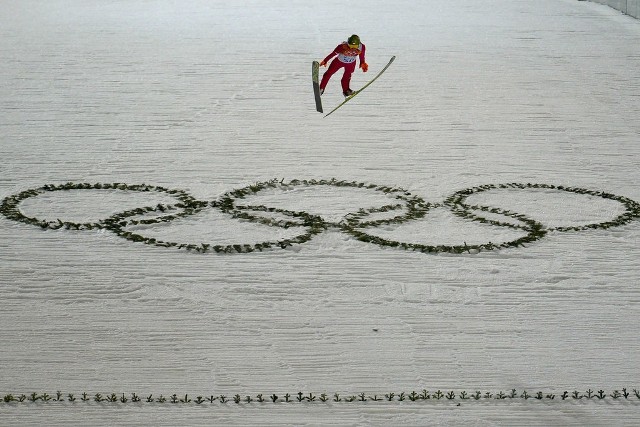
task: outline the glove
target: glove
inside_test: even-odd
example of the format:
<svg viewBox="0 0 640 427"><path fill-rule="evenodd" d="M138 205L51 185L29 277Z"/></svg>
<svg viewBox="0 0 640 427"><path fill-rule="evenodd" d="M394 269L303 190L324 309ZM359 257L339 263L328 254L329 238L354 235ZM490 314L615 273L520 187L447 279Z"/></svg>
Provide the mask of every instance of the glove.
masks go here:
<svg viewBox="0 0 640 427"><path fill-rule="evenodd" d="M319 64L321 66L322 66L326 67L327 65L326 61L322 60Z"/></svg>
<svg viewBox="0 0 640 427"><path fill-rule="evenodd" d="M365 62L364 62L360 64L360 68L364 71L362 72L367 72L368 70L368 64Z"/></svg>

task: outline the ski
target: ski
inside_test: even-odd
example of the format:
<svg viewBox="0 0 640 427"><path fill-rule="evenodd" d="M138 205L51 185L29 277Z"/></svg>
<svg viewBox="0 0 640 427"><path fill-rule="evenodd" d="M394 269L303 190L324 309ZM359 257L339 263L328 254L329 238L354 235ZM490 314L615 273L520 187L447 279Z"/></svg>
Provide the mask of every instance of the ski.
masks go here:
<svg viewBox="0 0 640 427"><path fill-rule="evenodd" d="M387 65L371 80L361 88L353 93L352 95L348 96L345 100L332 110L323 117L327 117L353 98L354 97L365 89L370 85L384 73L394 61L396 57L392 56Z"/></svg>
<svg viewBox="0 0 640 427"><path fill-rule="evenodd" d="M318 112L322 113L323 111L320 92L319 81L319 64L317 61L313 61L312 66L312 78L314 94L315 98L316 108Z"/></svg>

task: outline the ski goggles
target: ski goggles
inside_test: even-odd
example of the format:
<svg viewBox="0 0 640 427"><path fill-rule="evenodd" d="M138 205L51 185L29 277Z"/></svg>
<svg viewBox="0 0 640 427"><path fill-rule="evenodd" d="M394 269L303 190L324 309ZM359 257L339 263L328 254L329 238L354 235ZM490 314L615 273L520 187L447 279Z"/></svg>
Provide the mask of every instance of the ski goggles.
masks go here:
<svg viewBox="0 0 640 427"><path fill-rule="evenodd" d="M359 43L357 44L349 44L348 42L348 46L351 48L355 49L359 47Z"/></svg>

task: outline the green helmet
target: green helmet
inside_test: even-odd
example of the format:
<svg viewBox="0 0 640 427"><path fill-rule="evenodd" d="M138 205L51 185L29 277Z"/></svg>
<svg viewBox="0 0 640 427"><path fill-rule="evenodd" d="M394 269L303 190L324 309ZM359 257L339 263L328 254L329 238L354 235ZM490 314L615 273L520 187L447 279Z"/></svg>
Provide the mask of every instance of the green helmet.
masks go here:
<svg viewBox="0 0 640 427"><path fill-rule="evenodd" d="M347 42L348 44L353 46L360 45L360 39L358 35L357 35L354 34L349 37Z"/></svg>

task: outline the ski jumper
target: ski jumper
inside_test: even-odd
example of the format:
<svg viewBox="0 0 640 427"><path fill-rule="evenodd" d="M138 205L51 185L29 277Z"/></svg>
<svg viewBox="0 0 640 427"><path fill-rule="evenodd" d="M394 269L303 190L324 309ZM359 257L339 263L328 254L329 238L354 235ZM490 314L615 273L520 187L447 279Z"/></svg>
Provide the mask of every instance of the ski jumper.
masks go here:
<svg viewBox="0 0 640 427"><path fill-rule="evenodd" d="M330 64L328 69L323 75L320 85L321 90L325 89L332 75L336 73L340 68L344 68L344 73L341 82L343 93L350 89L349 87L352 74L355 70L356 60L359 56L360 65L365 64L365 45L361 43L357 48L351 48L346 41L337 46L322 62L326 63L337 54L337 57Z"/></svg>

